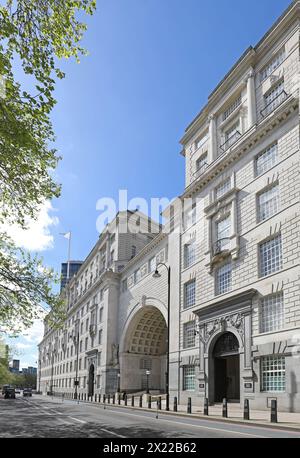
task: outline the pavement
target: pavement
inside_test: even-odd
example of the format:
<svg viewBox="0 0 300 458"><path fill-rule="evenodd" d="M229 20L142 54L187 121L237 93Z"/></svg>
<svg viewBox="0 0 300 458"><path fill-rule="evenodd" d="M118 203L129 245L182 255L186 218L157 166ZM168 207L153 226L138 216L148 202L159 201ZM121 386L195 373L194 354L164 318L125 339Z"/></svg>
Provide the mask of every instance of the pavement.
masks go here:
<svg viewBox="0 0 300 458"><path fill-rule="evenodd" d="M24 398L18 395L16 399L0 399L0 438L23 438L27 437L50 438L109 438L113 439L140 438L257 438L300 438L300 432L292 428L284 429L270 425L263 425L247 423L231 422L222 419L206 418L195 415L175 414L171 412L166 413L161 411L141 409L134 407L125 407L114 405L105 405L93 402L81 402L44 396L34 395L30 398Z"/></svg>

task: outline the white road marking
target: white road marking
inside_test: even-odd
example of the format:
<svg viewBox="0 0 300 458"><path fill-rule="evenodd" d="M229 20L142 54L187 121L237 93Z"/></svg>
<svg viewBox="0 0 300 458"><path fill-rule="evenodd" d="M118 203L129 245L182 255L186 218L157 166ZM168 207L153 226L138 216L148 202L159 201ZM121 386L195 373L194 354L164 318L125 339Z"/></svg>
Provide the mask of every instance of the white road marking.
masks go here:
<svg viewBox="0 0 300 458"><path fill-rule="evenodd" d="M257 434L253 434L244 432L239 432L227 429L216 428L205 426L200 425L196 425L189 423L185 423L173 420L169 420L161 418L159 418L159 420L179 425L183 425L186 427L188 426L202 429L206 429L214 431L219 431L225 433L231 433L239 435L244 435L254 437L266 438L266 436L262 436ZM129 415L146 419L149 419L156 422L158 420L157 419L150 417L142 415L132 414L127 413L118 411L118 414Z"/></svg>
<svg viewBox="0 0 300 458"><path fill-rule="evenodd" d="M72 418L71 419L81 423L85 423L84 424L88 422L81 420L74 417L68 416L68 418Z"/></svg>
<svg viewBox="0 0 300 458"><path fill-rule="evenodd" d="M108 430L103 428L99 428L100 430L113 435L121 438L126 438L126 436L121 435Z"/></svg>

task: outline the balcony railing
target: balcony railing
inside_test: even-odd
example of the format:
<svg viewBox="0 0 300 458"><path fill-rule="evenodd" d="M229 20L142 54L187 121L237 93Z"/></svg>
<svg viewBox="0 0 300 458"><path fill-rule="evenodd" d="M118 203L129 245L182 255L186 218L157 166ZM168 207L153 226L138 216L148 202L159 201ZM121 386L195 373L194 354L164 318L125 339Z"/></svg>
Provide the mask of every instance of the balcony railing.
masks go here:
<svg viewBox="0 0 300 458"><path fill-rule="evenodd" d="M201 164L202 165L198 167L194 174L197 177L201 176L205 171L208 167L208 163L205 162Z"/></svg>
<svg viewBox="0 0 300 458"><path fill-rule="evenodd" d="M263 110L261 110L261 116L264 117L266 116L276 109L280 104L284 102L288 96L288 95L284 90L276 96L272 101L267 104Z"/></svg>
<svg viewBox="0 0 300 458"><path fill-rule="evenodd" d="M220 149L224 152L230 148L234 143L236 143L241 136L241 133L238 131L237 131L227 139L220 147Z"/></svg>
<svg viewBox="0 0 300 458"><path fill-rule="evenodd" d="M231 247L231 239L229 238L224 238L219 240L214 243L212 248L213 254L213 256L217 256L221 254L225 253L229 251Z"/></svg>

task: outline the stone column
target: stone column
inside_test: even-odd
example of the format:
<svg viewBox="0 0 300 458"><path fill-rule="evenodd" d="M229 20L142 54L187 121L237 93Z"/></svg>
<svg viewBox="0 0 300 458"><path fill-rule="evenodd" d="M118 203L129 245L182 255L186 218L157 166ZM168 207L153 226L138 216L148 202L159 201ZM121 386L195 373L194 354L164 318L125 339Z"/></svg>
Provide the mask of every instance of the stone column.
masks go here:
<svg viewBox="0 0 300 458"><path fill-rule="evenodd" d="M247 93L248 115L248 128L251 128L256 122L256 105L255 84L255 73L252 67L246 79L247 85Z"/></svg>
<svg viewBox="0 0 300 458"><path fill-rule="evenodd" d="M208 119L209 123L209 146L210 144L208 161L209 163L215 160L217 156L217 133L216 122L216 118L214 114L211 114Z"/></svg>

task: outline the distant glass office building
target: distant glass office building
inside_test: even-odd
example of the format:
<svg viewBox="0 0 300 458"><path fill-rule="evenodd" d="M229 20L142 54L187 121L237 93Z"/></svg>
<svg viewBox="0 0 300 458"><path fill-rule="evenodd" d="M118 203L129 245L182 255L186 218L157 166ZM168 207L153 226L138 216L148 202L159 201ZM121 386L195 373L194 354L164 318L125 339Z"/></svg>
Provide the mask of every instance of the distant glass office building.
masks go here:
<svg viewBox="0 0 300 458"><path fill-rule="evenodd" d="M61 285L60 290L62 291L65 286L66 286L67 282L67 276L68 266L68 262L66 262L61 264ZM74 274L76 274L80 268L83 263L82 261L70 261L69 264L69 278L72 278Z"/></svg>

